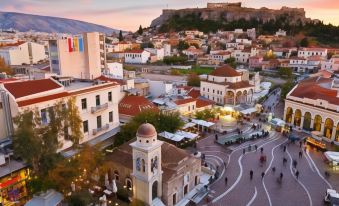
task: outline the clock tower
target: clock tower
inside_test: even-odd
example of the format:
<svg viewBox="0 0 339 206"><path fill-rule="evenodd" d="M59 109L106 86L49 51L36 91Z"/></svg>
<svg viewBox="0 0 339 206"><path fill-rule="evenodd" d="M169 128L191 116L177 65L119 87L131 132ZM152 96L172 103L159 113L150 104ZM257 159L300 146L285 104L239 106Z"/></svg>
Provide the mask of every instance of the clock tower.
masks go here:
<svg viewBox="0 0 339 206"><path fill-rule="evenodd" d="M161 198L162 194L162 174L163 172L161 168L161 146L163 142L157 139L157 134L156 130L152 124L146 123L140 126L137 131L137 140L129 145L133 148L133 171L132 175L133 179L133 193L135 198L140 200L144 202L148 205L152 205L153 200L157 198Z"/></svg>

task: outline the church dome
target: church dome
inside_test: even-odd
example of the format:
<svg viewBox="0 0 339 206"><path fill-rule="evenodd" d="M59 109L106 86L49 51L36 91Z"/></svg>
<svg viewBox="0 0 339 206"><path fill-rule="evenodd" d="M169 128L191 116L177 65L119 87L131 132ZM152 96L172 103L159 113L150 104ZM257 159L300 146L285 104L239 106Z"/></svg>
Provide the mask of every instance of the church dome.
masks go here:
<svg viewBox="0 0 339 206"><path fill-rule="evenodd" d="M144 138L151 138L158 135L157 134L155 127L151 124L147 123L143 123L145 124L140 125L137 131L137 137Z"/></svg>

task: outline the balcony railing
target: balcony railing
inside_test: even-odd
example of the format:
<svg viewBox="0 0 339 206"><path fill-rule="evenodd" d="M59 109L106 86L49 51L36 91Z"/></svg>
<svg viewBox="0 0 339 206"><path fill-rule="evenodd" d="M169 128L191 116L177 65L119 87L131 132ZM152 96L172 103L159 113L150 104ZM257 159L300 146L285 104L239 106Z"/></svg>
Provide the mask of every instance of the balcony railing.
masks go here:
<svg viewBox="0 0 339 206"><path fill-rule="evenodd" d="M102 111L108 108L108 103L104 103L106 104L99 105L95 107L91 107L91 113L98 113L96 112Z"/></svg>
<svg viewBox="0 0 339 206"><path fill-rule="evenodd" d="M93 129L93 135L95 135L101 132L105 131L109 129L109 124L107 124L101 127L102 128Z"/></svg>

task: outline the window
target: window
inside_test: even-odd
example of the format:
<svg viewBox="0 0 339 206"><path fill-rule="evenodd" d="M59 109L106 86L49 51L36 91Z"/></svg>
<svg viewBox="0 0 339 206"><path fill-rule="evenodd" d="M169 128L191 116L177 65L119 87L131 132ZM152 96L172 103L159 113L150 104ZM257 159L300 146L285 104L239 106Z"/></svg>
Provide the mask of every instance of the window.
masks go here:
<svg viewBox="0 0 339 206"><path fill-rule="evenodd" d="M41 120L42 124L48 124L47 115L47 110L46 109L42 109L41 112Z"/></svg>
<svg viewBox="0 0 339 206"><path fill-rule="evenodd" d="M108 92L108 101L111 102L112 102L112 92Z"/></svg>
<svg viewBox="0 0 339 206"><path fill-rule="evenodd" d="M83 132L86 133L88 132L88 120L84 121L83 122Z"/></svg>
<svg viewBox="0 0 339 206"><path fill-rule="evenodd" d="M178 202L176 202L176 194L177 193L173 194L173 199L172 197L173 201L173 205L174 205Z"/></svg>
<svg viewBox="0 0 339 206"><path fill-rule="evenodd" d="M101 116L97 116L97 128L101 128L102 127Z"/></svg>
<svg viewBox="0 0 339 206"><path fill-rule="evenodd" d="M109 112L109 121L110 123L113 122L113 111Z"/></svg>
<svg viewBox="0 0 339 206"><path fill-rule="evenodd" d="M99 106L100 104L100 95L96 95L96 106Z"/></svg>
<svg viewBox="0 0 339 206"><path fill-rule="evenodd" d="M82 110L86 110L87 108L87 99L85 98L83 99L81 99Z"/></svg>

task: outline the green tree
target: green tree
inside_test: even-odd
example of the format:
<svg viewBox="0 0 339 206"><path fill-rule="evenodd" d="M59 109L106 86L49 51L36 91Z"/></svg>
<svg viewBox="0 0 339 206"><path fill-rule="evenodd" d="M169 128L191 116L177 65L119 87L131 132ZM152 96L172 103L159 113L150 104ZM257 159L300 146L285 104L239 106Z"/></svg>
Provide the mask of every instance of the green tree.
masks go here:
<svg viewBox="0 0 339 206"><path fill-rule="evenodd" d="M285 99L288 93L292 90L295 85L295 84L292 79L289 79L286 83L281 86L281 99Z"/></svg>
<svg viewBox="0 0 339 206"><path fill-rule="evenodd" d="M200 85L201 81L199 76L195 73L190 73L187 77L187 85L189 86L200 87Z"/></svg>
<svg viewBox="0 0 339 206"><path fill-rule="evenodd" d="M283 77L290 79L292 77L293 73L291 68L286 67L282 67L278 69L278 74Z"/></svg>
<svg viewBox="0 0 339 206"><path fill-rule="evenodd" d="M236 68L237 65L236 60L234 57L229 57L231 58L226 59L224 62L230 66L234 68Z"/></svg>
<svg viewBox="0 0 339 206"><path fill-rule="evenodd" d="M119 41L123 41L124 39L121 29L119 32Z"/></svg>
<svg viewBox="0 0 339 206"><path fill-rule="evenodd" d="M309 45L309 41L307 37L303 38L300 42L300 46L303 47L308 47Z"/></svg>
<svg viewBox="0 0 339 206"><path fill-rule="evenodd" d="M186 41L180 40L177 47L178 47L178 50L181 51L189 48L189 45Z"/></svg>
<svg viewBox="0 0 339 206"><path fill-rule="evenodd" d="M141 25L140 24L138 31L136 32L140 35L144 34L143 33L143 29Z"/></svg>
<svg viewBox="0 0 339 206"><path fill-rule="evenodd" d="M206 120L215 118L216 114L216 112L214 110L210 109L205 109L201 111L197 111L195 114L195 118L203 120Z"/></svg>
<svg viewBox="0 0 339 206"><path fill-rule="evenodd" d="M64 111L66 111L68 116L66 119L67 120L65 124L66 127L69 127L70 131L70 134L68 134L69 137L75 146L79 144L80 140L82 140L83 136L83 134L81 130L82 128L82 120L80 116L79 110L76 104L76 99L74 96L67 100L67 110Z"/></svg>

